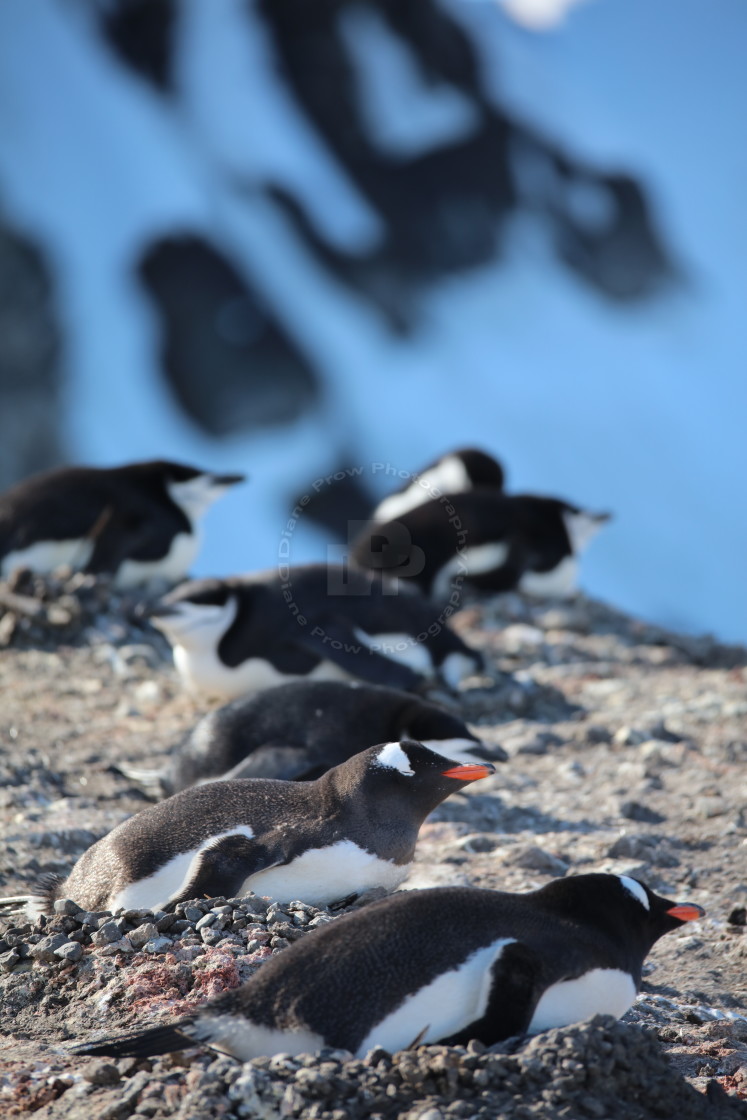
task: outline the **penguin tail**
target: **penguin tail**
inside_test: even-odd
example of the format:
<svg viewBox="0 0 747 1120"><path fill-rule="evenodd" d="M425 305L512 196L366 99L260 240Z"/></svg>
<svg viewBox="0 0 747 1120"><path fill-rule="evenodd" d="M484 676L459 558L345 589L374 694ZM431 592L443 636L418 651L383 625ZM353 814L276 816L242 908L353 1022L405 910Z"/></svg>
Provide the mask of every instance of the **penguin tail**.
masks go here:
<svg viewBox="0 0 747 1120"><path fill-rule="evenodd" d="M190 1020L182 1020L180 1025L165 1025L103 1039L96 1042L76 1046L69 1051L76 1056L96 1057L101 1056L119 1058L125 1057L144 1058L153 1057L179 1050L191 1048L200 1044L179 1029L189 1025Z"/></svg>
<svg viewBox="0 0 747 1120"><path fill-rule="evenodd" d="M139 768L122 763L113 767L127 778L141 786L146 794L156 799L160 799L172 792L168 787L168 768Z"/></svg>
<svg viewBox="0 0 747 1120"><path fill-rule="evenodd" d="M5 915L16 914L22 914L33 921L42 914L49 914L53 912L53 904L58 895L58 887L62 881L62 877L54 874L45 874L40 877L35 890L25 895L9 896L0 899L0 909Z"/></svg>

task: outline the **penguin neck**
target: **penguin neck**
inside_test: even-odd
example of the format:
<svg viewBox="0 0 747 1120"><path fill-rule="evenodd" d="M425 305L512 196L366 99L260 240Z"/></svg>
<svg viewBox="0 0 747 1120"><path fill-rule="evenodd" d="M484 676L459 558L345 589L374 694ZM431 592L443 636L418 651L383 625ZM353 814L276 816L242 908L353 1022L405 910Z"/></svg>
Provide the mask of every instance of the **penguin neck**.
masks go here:
<svg viewBox="0 0 747 1120"><path fill-rule="evenodd" d="M588 899L584 900L583 919L579 921L579 899L571 897L566 898L559 892L550 900L544 899L540 900L552 914L584 932L590 932L603 939L614 952L620 963L631 973L637 988L640 984L643 962L657 938L650 936L642 924L639 928L631 928L630 924L620 921L620 917L601 900L598 906ZM557 880L558 887L565 880Z"/></svg>
<svg viewBox="0 0 747 1120"><path fill-rule="evenodd" d="M346 834L360 845L368 848L375 836L377 853L382 858L406 863L411 859L420 826L427 815L442 798L437 798L424 805L422 797L414 799L406 788L381 789L366 772L343 772L339 767L329 771L317 780L322 798L323 811L326 815L344 819Z"/></svg>

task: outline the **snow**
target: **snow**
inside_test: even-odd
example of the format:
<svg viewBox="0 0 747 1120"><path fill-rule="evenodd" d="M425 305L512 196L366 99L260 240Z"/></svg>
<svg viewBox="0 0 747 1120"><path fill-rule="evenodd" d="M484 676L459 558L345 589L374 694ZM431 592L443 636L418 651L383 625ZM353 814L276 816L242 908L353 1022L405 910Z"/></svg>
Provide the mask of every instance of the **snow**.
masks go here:
<svg viewBox="0 0 747 1120"><path fill-rule="evenodd" d="M67 330L65 428L70 457L99 465L158 455L252 476L210 511L197 574L221 574L274 564L289 503L347 459L379 493L445 450L464 443L486 447L507 464L509 490L551 493L614 516L581 562L583 589L652 620L747 641L744 583L747 523L741 514L747 466L743 430L747 407L743 296L747 283L747 226L743 219L747 154L740 143L747 81L741 51L747 17L741 0L722 0L717 21L697 0L664 0L646 7L615 0L574 6L557 26L538 34L516 25L492 0L442 0L470 31L495 94L517 117L597 168L637 175L655 204L657 223L683 271L682 283L646 302L616 307L576 279L553 257L540 219L526 213L513 221L502 261L439 283L426 298L418 332L396 339L366 303L323 270L261 188L270 181L292 190L325 238L353 252L374 245L383 232L376 216L285 89L259 16L244 0L185 0L175 100L165 98L113 58L81 9L46 0L0 5L0 201L10 220L42 242L50 257ZM181 416L157 369L158 323L130 269L153 236L188 230L206 234L253 283L320 372L326 389L320 407L294 427L214 441ZM346 20L370 130L389 151L412 154L469 128L469 113L458 92L439 85L428 91L391 35L369 10L356 8ZM302 517L293 537L293 561L325 557L324 538ZM597 197L576 200L590 222L600 220Z"/></svg>

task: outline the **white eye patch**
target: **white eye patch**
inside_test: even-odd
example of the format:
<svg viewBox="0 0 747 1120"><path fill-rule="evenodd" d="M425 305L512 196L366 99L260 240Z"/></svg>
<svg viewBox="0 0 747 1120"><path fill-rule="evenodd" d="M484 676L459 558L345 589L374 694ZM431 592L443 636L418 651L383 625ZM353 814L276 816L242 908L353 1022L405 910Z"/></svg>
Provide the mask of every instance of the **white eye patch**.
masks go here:
<svg viewBox="0 0 747 1120"><path fill-rule="evenodd" d="M620 881L624 889L634 897L646 910L650 910L650 903L647 895L643 887L635 880L627 876L619 876Z"/></svg>
<svg viewBox="0 0 747 1120"><path fill-rule="evenodd" d="M376 757L376 764L381 767L394 769L406 776L414 776L414 771L411 766L410 761L399 742L390 742L383 747Z"/></svg>

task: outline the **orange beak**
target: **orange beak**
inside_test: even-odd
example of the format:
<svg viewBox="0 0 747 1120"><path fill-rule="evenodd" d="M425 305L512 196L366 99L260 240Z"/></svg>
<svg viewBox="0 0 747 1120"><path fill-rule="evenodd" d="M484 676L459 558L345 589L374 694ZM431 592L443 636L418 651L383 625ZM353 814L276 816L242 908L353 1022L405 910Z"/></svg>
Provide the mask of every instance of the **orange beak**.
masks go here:
<svg viewBox="0 0 747 1120"><path fill-rule="evenodd" d="M442 776L462 781L469 782L487 777L495 772L495 766L489 763L482 764L473 764L459 765L442 772Z"/></svg>
<svg viewBox="0 0 747 1120"><path fill-rule="evenodd" d="M704 916L706 912L703 908L695 904L690 903L686 904L677 904L668 910L667 914L676 918L682 921L689 921L698 919Z"/></svg>

